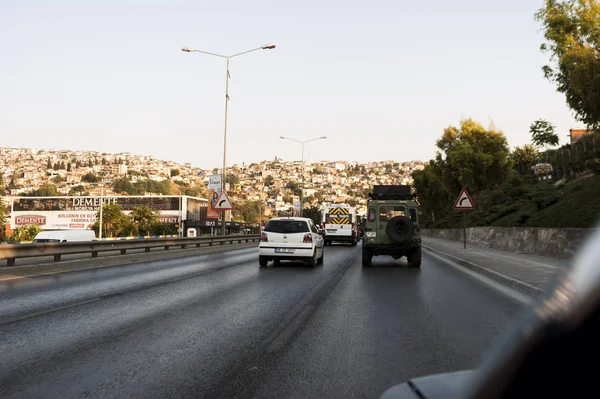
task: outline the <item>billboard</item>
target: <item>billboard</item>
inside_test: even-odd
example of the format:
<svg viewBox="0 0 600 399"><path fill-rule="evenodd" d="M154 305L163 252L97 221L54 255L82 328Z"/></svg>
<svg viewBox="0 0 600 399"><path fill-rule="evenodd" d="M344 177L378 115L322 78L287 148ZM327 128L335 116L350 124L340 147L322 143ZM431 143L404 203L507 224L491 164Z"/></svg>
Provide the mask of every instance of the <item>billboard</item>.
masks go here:
<svg viewBox="0 0 600 399"><path fill-rule="evenodd" d="M96 221L96 216L100 209L100 204L117 204L121 206L125 214L129 214L134 207L147 207L159 211L158 219L162 222L172 224L179 223L180 219L192 218L201 219L201 207L206 204L206 200L198 198L173 196L112 196L108 197L79 196L75 197L14 197L11 204L10 225L11 229L22 226L33 224L39 225L43 230L64 229L89 229ZM189 206L189 211L183 214L180 210L180 201Z"/></svg>
<svg viewBox="0 0 600 399"><path fill-rule="evenodd" d="M209 198L208 204L207 219L219 219L219 211L214 209L216 205L217 201L222 189L221 176L220 174L209 175L209 182L208 186Z"/></svg>

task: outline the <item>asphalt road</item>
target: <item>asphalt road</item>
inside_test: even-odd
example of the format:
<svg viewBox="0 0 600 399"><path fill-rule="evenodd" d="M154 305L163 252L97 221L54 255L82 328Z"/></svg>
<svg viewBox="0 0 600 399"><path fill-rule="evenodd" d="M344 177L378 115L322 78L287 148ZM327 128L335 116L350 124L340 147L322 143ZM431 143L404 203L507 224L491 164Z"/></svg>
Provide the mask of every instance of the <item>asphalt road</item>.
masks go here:
<svg viewBox="0 0 600 399"><path fill-rule="evenodd" d="M360 246L326 246L325 265L310 269L294 263L263 269L258 268L256 249L245 249L171 260L29 278L0 282L0 398L78 398L255 397L268 398L347 397L376 398L390 386L414 376L475 367L491 342L524 306L425 253L421 270L406 267L406 261L382 257L374 259L374 267L364 270L360 264Z"/></svg>

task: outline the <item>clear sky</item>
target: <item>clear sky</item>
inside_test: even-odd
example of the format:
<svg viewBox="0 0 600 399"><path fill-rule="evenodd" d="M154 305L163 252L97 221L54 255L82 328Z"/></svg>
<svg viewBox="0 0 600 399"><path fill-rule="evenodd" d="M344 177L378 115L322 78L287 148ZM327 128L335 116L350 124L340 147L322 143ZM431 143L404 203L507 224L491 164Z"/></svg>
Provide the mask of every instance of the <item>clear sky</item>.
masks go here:
<svg viewBox="0 0 600 399"><path fill-rule="evenodd" d="M326 135L330 139L305 145L305 159L362 161L431 159L435 152L434 142L448 125L457 125L461 118L471 117L487 126L491 121L506 134L511 146L529 142L528 128L533 120L544 117L556 125L562 142L566 142L569 128L578 126L562 95L542 76L541 67L548 58L538 50L543 38L534 15L542 0L433 0L427 1L385 0L308 0L297 2L274 0L185 1L45 0L0 1L0 146L127 152L149 155L206 168L220 167L223 155L225 60L207 55L181 52L183 46L229 55L271 43L277 44L276 50L263 50L231 59L228 147L228 165L275 158L300 159L301 145L278 139L281 135L303 140Z"/></svg>

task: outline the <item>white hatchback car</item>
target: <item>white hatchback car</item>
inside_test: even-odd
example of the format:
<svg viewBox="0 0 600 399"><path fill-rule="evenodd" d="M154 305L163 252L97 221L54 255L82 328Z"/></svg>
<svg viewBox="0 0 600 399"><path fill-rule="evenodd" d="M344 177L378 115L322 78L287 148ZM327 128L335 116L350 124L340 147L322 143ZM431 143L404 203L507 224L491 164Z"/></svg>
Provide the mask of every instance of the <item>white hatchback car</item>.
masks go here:
<svg viewBox="0 0 600 399"><path fill-rule="evenodd" d="M307 262L310 267L323 263L324 255L324 239L319 233L318 229L310 218L298 217L278 217L270 220L266 225L261 235L259 247L259 263L262 268L268 264L269 260L273 260L276 266L281 260L302 260Z"/></svg>

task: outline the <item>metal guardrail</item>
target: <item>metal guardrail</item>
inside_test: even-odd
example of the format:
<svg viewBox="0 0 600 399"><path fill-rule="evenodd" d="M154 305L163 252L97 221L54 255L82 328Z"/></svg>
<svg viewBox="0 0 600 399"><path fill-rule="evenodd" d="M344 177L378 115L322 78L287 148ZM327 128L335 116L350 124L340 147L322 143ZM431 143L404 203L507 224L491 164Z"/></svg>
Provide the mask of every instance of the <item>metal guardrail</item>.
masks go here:
<svg viewBox="0 0 600 399"><path fill-rule="evenodd" d="M15 266L16 258L28 258L48 256L53 256L55 262L61 261L61 255L91 253L92 258L98 257L98 253L120 251L121 255L125 255L128 250L143 249L148 253L153 248L161 248L168 250L173 247L184 249L192 246L197 248L205 246L222 245L227 244L256 242L260 239L260 235L231 235L227 236L219 236L188 238L169 238L134 240L95 241L55 243L23 244L6 244L0 245L0 260L6 260L8 266Z"/></svg>

